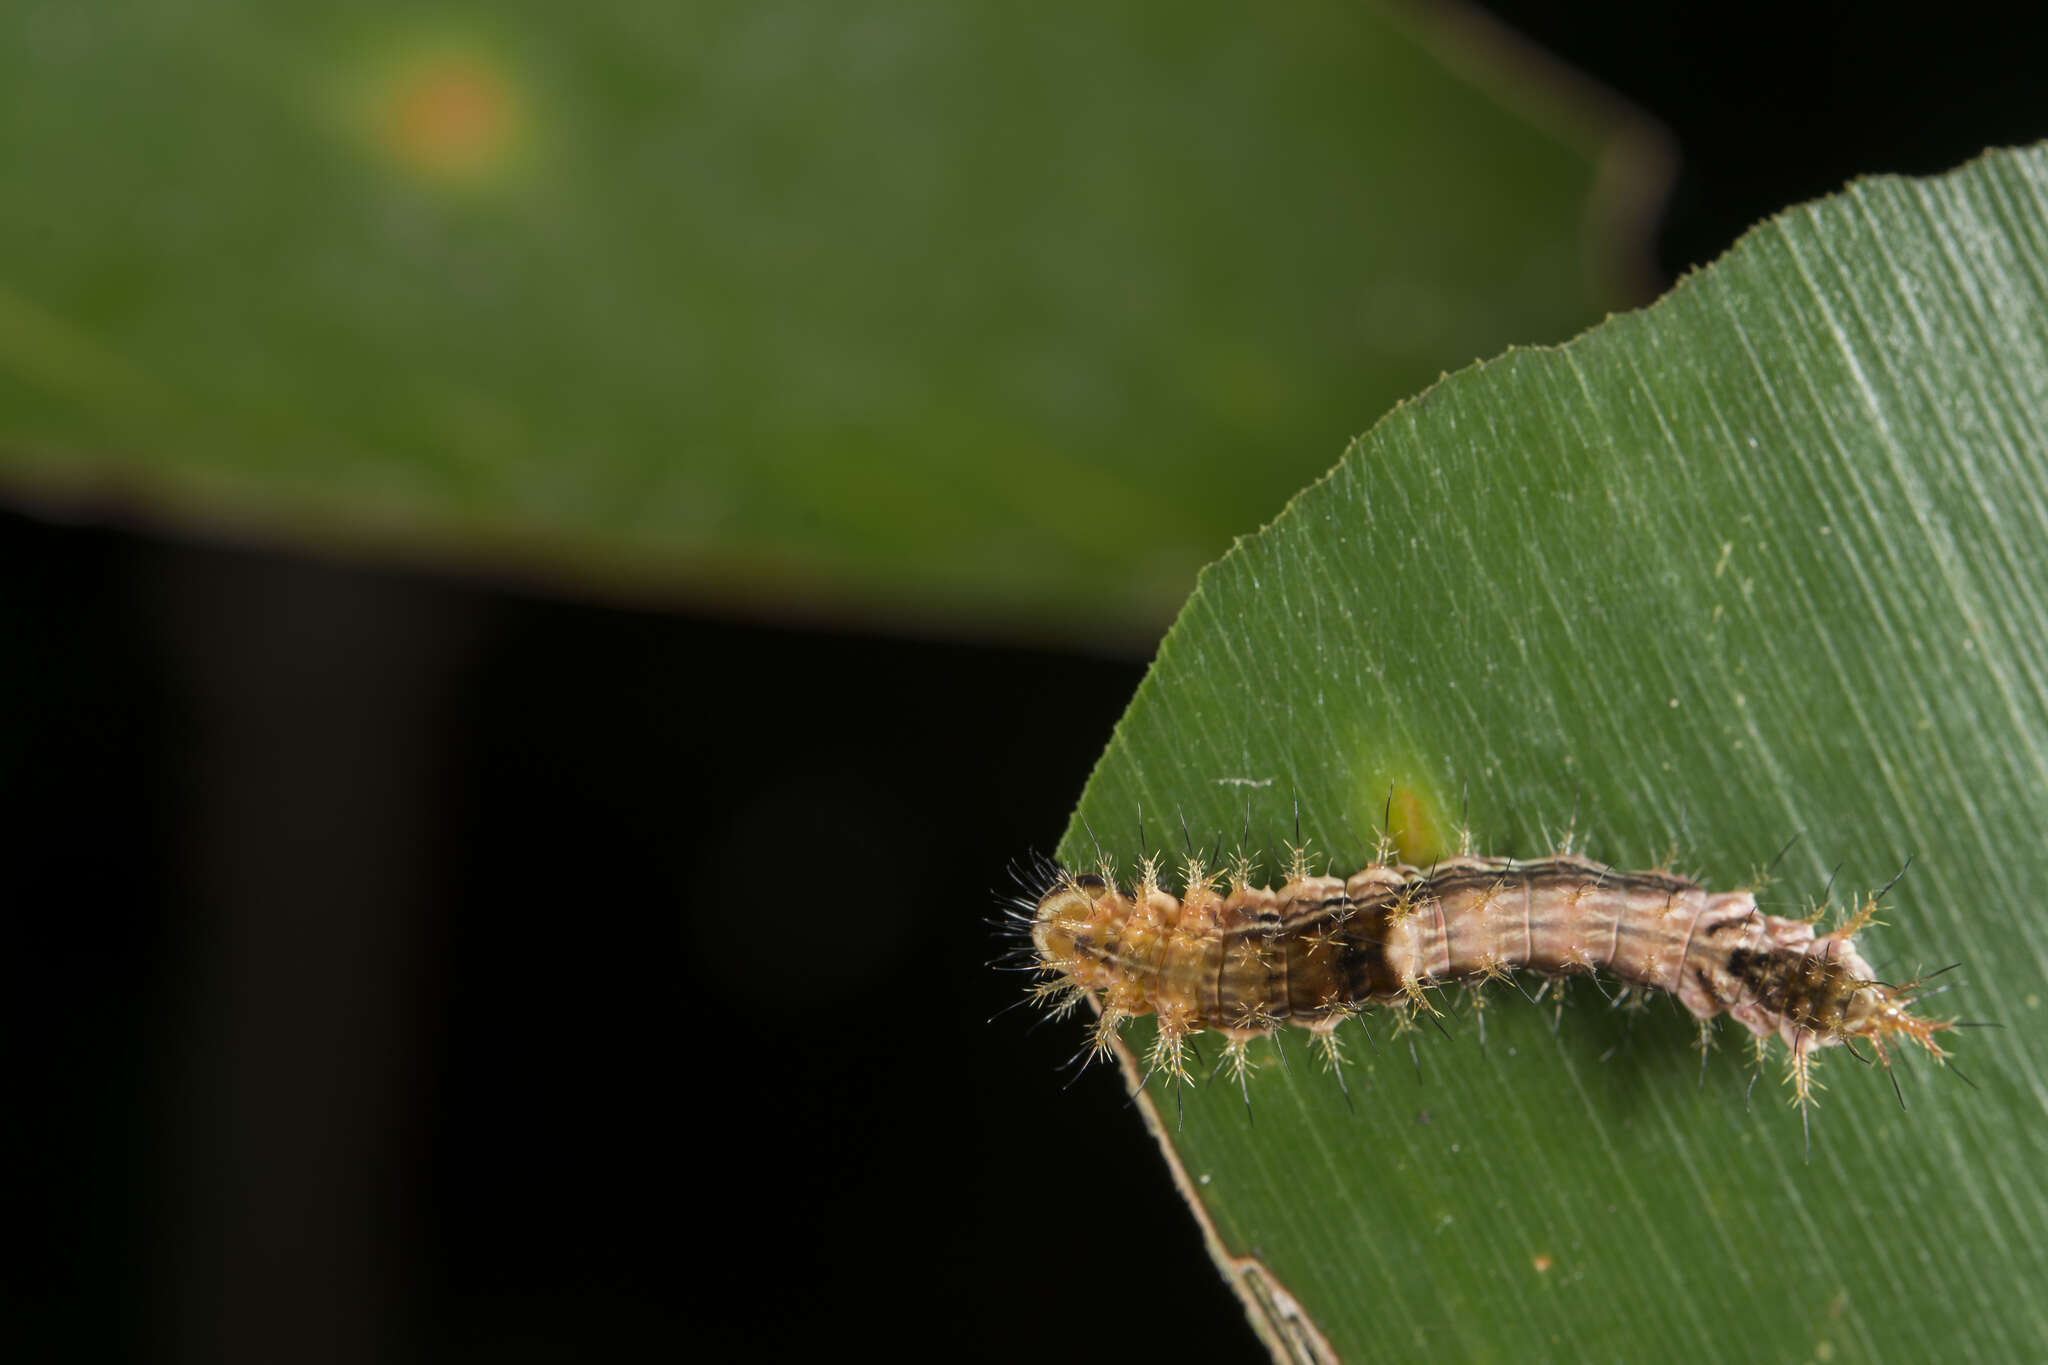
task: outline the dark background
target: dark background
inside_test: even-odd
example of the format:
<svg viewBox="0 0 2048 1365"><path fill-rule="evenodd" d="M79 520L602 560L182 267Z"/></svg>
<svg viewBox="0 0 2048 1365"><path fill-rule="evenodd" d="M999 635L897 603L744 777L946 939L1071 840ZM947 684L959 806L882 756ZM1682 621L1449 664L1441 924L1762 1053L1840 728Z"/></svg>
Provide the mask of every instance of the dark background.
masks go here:
<svg viewBox="0 0 2048 1365"><path fill-rule="evenodd" d="M12 670L0 733L7 899L0 973L13 1161L0 1352L7 1359L354 1360L457 1357L537 1361L807 1353L1060 1359L1114 1334L1172 1358L1251 1358L1256 1348L1112 1076L1094 1073L1062 1093L1075 1030L986 1020L1013 997L983 922L1009 859L1053 841L1145 661L697 619L534 599L474 584L6 516L0 516L0 655ZM1755 220L1866 172L1939 172L1993 146L2048 136L2040 18L2018 32L1998 7L1724 6L1710 10L1555 2L1495 4L1494 12L1666 122L1685 158L1659 248L1667 274L1709 260ZM777 925L769 964L757 928Z"/></svg>

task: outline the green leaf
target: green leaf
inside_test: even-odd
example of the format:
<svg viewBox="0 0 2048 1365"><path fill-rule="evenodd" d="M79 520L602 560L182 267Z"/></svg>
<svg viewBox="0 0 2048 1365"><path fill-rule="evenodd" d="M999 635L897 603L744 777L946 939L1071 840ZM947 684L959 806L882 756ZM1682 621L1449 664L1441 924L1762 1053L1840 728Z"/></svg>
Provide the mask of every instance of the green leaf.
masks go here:
<svg viewBox="0 0 2048 1365"><path fill-rule="evenodd" d="M1272 525L1207 569L1092 777L1061 854L1092 862L1091 828L1123 860L1137 853L1139 808L1152 846L1236 839L1249 809L1255 847L1305 836L1343 872L1365 863L1389 800L1410 847L1443 850L1465 814L1481 853L1537 855L1574 831L1578 849L1618 865L1675 861L1717 887L1744 884L1798 833L1761 898L1791 915L1835 886L1874 889L1916 857L1864 951L1895 979L1961 959L1960 986L1939 1003L2006 1029L1950 1035L1976 1090L1923 1063L1901 1077L1908 1113L1876 1070L1831 1051L1809 1159L1775 1064L1746 1106L1749 1049L1725 1023L1702 1078L1692 1022L1670 1007L1616 1012L1582 982L1561 1015L1496 987L1480 1041L1468 1004L1439 1035L1351 1037L1353 1113L1293 1031L1253 1079L1251 1119L1225 1080L1192 1088L1179 1127L1170 1091L1153 1082L1161 1134L1229 1272L1289 1316L1296 1304L1344 1359L1843 1361L2048 1358L2048 1131L2041 1012L2048 959L2048 271L2048 150L2034 147L1933 180L1873 180L1768 223L1660 302L1553 349L1516 351L1452 377L1386 416Z"/></svg>
<svg viewBox="0 0 2048 1365"><path fill-rule="evenodd" d="M1617 300L1656 181L1637 121L1492 55L1489 42L1371 4L931 4L908 0L720 0L683 6L526 0L426 19L412 6L138 0L109 9L35 0L11 13L21 40L0 45L0 479L17 499L70 501L283 540L456 560L673 597L838 604L1081 635L1157 629L1229 537L1315 475L1363 419L1453 365L1521 338L1563 335Z"/></svg>

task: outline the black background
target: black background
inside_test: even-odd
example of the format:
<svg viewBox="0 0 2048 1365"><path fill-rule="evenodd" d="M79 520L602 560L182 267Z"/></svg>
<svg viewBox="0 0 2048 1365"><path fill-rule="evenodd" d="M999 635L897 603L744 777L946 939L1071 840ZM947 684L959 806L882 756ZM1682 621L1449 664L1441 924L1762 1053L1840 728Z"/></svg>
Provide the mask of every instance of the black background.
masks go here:
<svg viewBox="0 0 2048 1365"><path fill-rule="evenodd" d="M983 921L1012 857L1053 840L1145 661L688 618L550 601L483 585L58 524L0 515L0 655L9 671L0 743L6 909L0 959L12 1159L0 1349L11 1359L352 1360L461 1357L543 1361L812 1354L1062 1359L1114 1335L1174 1359L1253 1358L1256 1348L1112 1076L1096 1073L1062 1093L1073 1031L986 1019L1012 998ZM1939 172L1985 148L2048 136L2040 19L2018 32L1994 5L1659 7L1556 2L1496 4L1499 15L1666 122L1685 157L1659 251L1667 275L1710 259L1754 220L1867 172ZM783 925L770 968L751 924Z"/></svg>

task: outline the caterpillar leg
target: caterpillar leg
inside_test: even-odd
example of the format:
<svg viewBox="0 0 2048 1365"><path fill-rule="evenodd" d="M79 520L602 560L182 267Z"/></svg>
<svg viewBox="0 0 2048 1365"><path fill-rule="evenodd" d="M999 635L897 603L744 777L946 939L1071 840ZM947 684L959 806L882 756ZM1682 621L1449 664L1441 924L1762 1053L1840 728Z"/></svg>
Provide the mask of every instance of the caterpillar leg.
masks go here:
<svg viewBox="0 0 2048 1365"><path fill-rule="evenodd" d="M1146 1065L1147 1079L1156 1074L1163 1075L1178 1086L1184 1087L1190 1083L1190 1076L1186 1063L1186 1038L1188 1030L1184 1023L1161 1016L1155 1038L1147 1054Z"/></svg>

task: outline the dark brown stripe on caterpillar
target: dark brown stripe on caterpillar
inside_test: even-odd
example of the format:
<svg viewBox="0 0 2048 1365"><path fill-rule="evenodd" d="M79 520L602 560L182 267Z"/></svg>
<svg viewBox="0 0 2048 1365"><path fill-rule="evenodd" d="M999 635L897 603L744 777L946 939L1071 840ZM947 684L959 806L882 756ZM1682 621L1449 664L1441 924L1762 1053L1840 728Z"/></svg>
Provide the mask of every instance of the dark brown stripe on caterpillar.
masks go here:
<svg viewBox="0 0 2048 1365"><path fill-rule="evenodd" d="M1524 970L1550 979L1604 972L1638 989L1669 992L1702 1023L1730 1014L1765 1046L1774 1038L1789 1048L1795 1102L1812 1102L1811 1061L1822 1049L1866 1043L1889 1066L1890 1047L1907 1040L1942 1058L1935 1036L1953 1023L1912 1014L1916 986L1881 983L1854 944L1875 909L1866 899L1837 929L1817 935L1813 921L1765 915L1749 890L1716 892L1667 871L1625 872L1570 854L1531 861L1460 856L1427 868L1378 862L1344 879L1310 876L1298 853L1288 881L1278 889L1252 888L1244 859L1221 879L1191 857L1177 898L1161 885L1157 861L1146 859L1133 886L1119 886L1107 865L1093 876L1056 868L1043 895L1017 906L1029 928L1036 997L1062 1014L1089 997L1100 1006L1094 1046L1106 1054L1124 1021L1148 1013L1158 1018L1148 1069L1186 1081L1186 1038L1209 1029L1225 1035L1227 1059L1243 1077L1246 1043L1285 1024L1306 1028L1333 1068L1339 1061L1336 1029L1344 1020L1375 1007L1436 1012L1430 994L1439 987L1483 984Z"/></svg>

